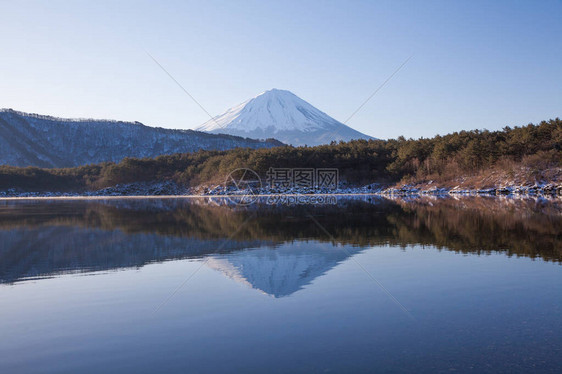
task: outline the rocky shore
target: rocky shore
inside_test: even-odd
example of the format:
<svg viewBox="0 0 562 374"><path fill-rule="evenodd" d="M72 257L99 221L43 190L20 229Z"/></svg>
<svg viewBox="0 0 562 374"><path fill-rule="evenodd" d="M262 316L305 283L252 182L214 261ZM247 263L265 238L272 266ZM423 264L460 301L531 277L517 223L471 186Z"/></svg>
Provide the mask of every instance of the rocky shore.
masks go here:
<svg viewBox="0 0 562 374"><path fill-rule="evenodd" d="M478 189L474 189L458 187L449 188L441 187L421 188L414 186L403 185L403 186L384 189L379 193L389 195L438 195L442 194L459 195L529 195L533 196L537 195L562 196L562 185L551 183L543 183L545 184L525 185L512 185Z"/></svg>

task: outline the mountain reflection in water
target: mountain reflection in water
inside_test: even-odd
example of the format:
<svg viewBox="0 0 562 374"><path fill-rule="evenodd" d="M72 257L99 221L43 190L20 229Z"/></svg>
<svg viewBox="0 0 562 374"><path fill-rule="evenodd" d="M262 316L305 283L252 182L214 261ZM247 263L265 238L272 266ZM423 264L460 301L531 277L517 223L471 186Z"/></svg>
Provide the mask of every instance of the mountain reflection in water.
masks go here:
<svg viewBox="0 0 562 374"><path fill-rule="evenodd" d="M427 198L393 200L363 197L354 199L341 199L336 206L288 207L259 204L244 208L209 204L206 199L161 199L0 201L0 283L13 283L24 280L54 276L69 272L85 272L137 267L150 263L177 259L206 258L206 265L237 281L275 297L289 296L355 254L370 246L385 245L404 247L419 244L457 252L483 254L497 252L558 262L562 261L562 204L558 201L477 197L433 199ZM311 220L309 213L322 227Z"/></svg>

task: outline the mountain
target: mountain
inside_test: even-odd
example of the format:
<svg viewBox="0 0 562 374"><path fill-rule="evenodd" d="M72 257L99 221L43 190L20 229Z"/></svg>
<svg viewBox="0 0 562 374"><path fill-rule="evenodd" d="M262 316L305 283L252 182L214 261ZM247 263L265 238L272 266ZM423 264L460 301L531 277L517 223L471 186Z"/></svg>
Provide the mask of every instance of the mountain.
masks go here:
<svg viewBox="0 0 562 374"><path fill-rule="evenodd" d="M175 153L193 152L199 150L224 150L239 147L257 148L278 146L283 144L274 140L263 141L227 135L215 135L192 130L177 130L149 127L137 122L128 122L105 120L81 119L65 119L19 112L9 109L0 109L0 163L14 166L69 167L108 161L117 162L126 157L142 158Z"/></svg>
<svg viewBox="0 0 562 374"><path fill-rule="evenodd" d="M284 90L272 89L257 96L228 110L223 114L208 121L195 130L204 131L215 134L229 134L260 139L275 138L287 144L297 145L307 145L311 146L330 143L332 141L346 141L354 139L372 139L372 137L359 132L347 126L314 107L289 91Z"/></svg>

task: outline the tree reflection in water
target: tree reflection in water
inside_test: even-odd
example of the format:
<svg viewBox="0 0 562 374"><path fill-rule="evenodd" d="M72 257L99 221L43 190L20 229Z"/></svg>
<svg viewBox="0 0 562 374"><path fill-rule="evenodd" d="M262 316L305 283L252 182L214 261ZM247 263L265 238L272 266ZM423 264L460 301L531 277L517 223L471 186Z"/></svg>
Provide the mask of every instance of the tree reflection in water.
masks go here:
<svg viewBox="0 0 562 374"><path fill-rule="evenodd" d="M277 297L292 293L318 275L324 273L358 251L377 245L404 247L415 245L431 246L460 253L485 254L495 252L541 259L561 263L562 202L539 199L512 199L489 197L390 199L374 197L340 198L336 206L273 206L258 204L242 208L210 203L205 199L127 199L105 200L7 200L0 202L0 283L11 283L30 278L54 276L61 273L105 270L142 266L148 263L179 259L214 256L210 264L232 277L254 278L263 283L263 279L255 274L248 274L248 267L265 268L273 261L299 261L300 279L285 279L283 284L254 286ZM248 256L240 251L260 248L261 253L253 252L252 262L261 255L262 263L248 263ZM330 237L308 217L310 213L330 233ZM334 245L346 246L346 252L331 253ZM287 249L290 243L310 243L298 246L299 250ZM243 264L247 273L239 272Z"/></svg>

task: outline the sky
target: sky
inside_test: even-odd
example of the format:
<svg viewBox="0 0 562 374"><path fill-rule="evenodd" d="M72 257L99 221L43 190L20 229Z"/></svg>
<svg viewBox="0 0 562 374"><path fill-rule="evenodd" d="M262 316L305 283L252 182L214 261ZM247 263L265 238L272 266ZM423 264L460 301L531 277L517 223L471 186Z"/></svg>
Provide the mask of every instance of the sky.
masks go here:
<svg viewBox="0 0 562 374"><path fill-rule="evenodd" d="M231 107L272 88L289 90L339 121L344 121L411 56L408 61L346 124L376 138L427 137L467 129L500 129L506 126L520 126L562 116L562 1L208 1L0 1L0 108L75 118L102 118L141 122L150 126L185 129L197 127L209 119L208 113L218 116ZM149 57L150 53L204 109L197 104Z"/></svg>

